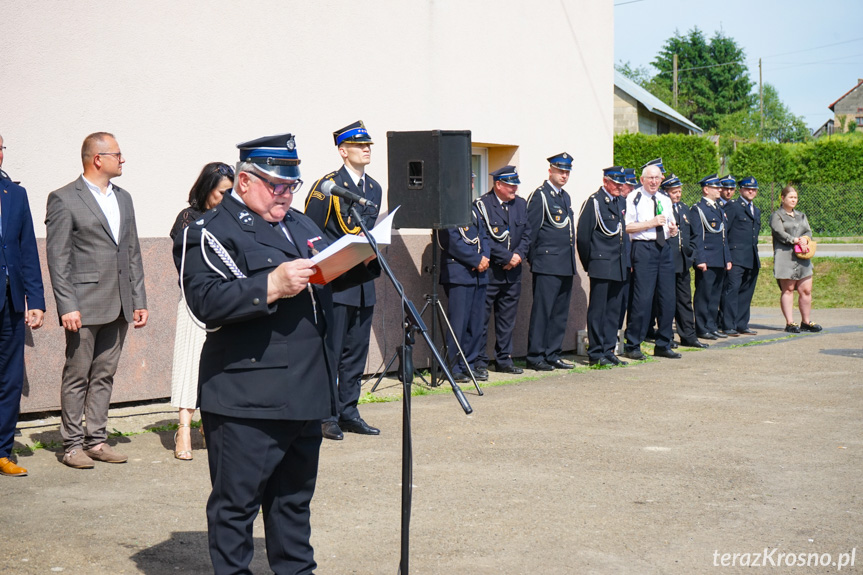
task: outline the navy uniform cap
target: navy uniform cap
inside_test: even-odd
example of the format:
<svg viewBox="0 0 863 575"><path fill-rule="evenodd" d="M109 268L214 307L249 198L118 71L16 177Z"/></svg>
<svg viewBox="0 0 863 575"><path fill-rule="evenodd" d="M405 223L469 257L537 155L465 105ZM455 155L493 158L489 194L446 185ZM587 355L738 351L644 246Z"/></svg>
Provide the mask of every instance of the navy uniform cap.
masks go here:
<svg viewBox="0 0 863 575"><path fill-rule="evenodd" d="M300 178L299 160L294 137L291 133L263 137L236 145L240 151L240 161L254 164L255 169L268 176L282 180L296 180Z"/></svg>
<svg viewBox="0 0 863 575"><path fill-rule="evenodd" d="M660 184L661 189L667 190L675 188L683 186L680 180L676 175L672 173L667 176Z"/></svg>
<svg viewBox="0 0 863 575"><path fill-rule="evenodd" d="M640 169L642 171L649 166L657 166L660 170L664 176L666 172L664 168L662 159L661 157L652 160L643 165Z"/></svg>
<svg viewBox="0 0 863 575"><path fill-rule="evenodd" d="M500 181L508 184L517 185L521 183L519 179L516 167L512 165L507 165L489 174L495 182Z"/></svg>
<svg viewBox="0 0 863 575"><path fill-rule="evenodd" d="M711 174L701 179L698 183L701 187L721 187L720 182L720 178L715 174Z"/></svg>
<svg viewBox="0 0 863 575"><path fill-rule="evenodd" d="M629 169L624 169L625 183L630 185L637 186L639 183L638 179L635 173L635 168L627 168Z"/></svg>
<svg viewBox="0 0 863 575"><path fill-rule="evenodd" d="M731 175L727 175L720 180L721 187L728 189L735 189L737 184L735 179Z"/></svg>
<svg viewBox="0 0 863 575"><path fill-rule="evenodd" d="M572 167L572 156L565 152L561 153L548 158L547 159L551 166L564 171L571 171Z"/></svg>
<svg viewBox="0 0 863 575"><path fill-rule="evenodd" d="M334 141L336 146L346 143L362 143L373 144L372 139L365 127L362 121L357 121L337 131L333 132Z"/></svg>
<svg viewBox="0 0 863 575"><path fill-rule="evenodd" d="M603 170L603 176L610 179L615 182L621 184L627 183L626 176L624 172L624 168L620 166L612 166Z"/></svg>
<svg viewBox="0 0 863 575"><path fill-rule="evenodd" d="M756 179L752 176L748 176L741 179L739 183L739 187L741 188L758 189L758 184Z"/></svg>

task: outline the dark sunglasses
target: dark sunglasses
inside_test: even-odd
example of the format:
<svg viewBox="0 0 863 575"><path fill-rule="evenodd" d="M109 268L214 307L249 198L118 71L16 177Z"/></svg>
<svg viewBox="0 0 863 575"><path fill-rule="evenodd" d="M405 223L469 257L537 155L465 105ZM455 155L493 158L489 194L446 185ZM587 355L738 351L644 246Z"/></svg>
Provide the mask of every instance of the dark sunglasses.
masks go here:
<svg viewBox="0 0 863 575"><path fill-rule="evenodd" d="M221 164L216 168L216 172L221 175L229 178L234 179L234 169L229 166L225 164Z"/></svg>

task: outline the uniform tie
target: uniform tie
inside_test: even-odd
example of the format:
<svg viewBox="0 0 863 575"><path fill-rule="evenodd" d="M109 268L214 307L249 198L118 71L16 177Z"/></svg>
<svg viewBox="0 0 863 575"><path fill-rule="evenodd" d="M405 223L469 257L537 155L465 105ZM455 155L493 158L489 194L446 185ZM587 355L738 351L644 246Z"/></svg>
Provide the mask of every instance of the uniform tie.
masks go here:
<svg viewBox="0 0 863 575"><path fill-rule="evenodd" d="M360 192L360 194L364 196L364 178L361 177L358 182L357 186Z"/></svg>
<svg viewBox="0 0 863 575"><path fill-rule="evenodd" d="M655 228L656 232L656 241L659 246L665 246L666 242L664 231L664 226L660 225ZM656 194L652 198L654 205L654 215L661 215L661 205L657 201Z"/></svg>

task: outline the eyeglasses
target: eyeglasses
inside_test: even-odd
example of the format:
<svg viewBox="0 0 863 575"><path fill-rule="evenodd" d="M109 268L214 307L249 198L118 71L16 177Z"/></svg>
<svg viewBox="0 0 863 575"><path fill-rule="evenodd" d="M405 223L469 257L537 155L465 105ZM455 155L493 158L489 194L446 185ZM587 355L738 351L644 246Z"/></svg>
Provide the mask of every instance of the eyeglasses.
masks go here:
<svg viewBox="0 0 863 575"><path fill-rule="evenodd" d="M302 180L298 179L288 183L275 183L255 173L247 172L251 175L266 183L270 189L270 193L275 196L281 196L288 193L292 194L296 193L302 185Z"/></svg>
<svg viewBox="0 0 863 575"><path fill-rule="evenodd" d="M122 160L124 155L120 152L110 153L106 152L104 153L99 153L95 154L98 156L102 156L106 155L111 156L115 156L118 162Z"/></svg>
<svg viewBox="0 0 863 575"><path fill-rule="evenodd" d="M218 174L229 178L234 179L234 170L229 166L225 164L220 164L222 165L217 166L215 170Z"/></svg>
<svg viewBox="0 0 863 575"><path fill-rule="evenodd" d="M654 176L652 177L644 176L643 179L648 180L653 180L651 181L660 180L660 181L664 178L661 176Z"/></svg>
<svg viewBox="0 0 863 575"><path fill-rule="evenodd" d="M0 151L7 149L7 147L5 146L0 146Z"/></svg>

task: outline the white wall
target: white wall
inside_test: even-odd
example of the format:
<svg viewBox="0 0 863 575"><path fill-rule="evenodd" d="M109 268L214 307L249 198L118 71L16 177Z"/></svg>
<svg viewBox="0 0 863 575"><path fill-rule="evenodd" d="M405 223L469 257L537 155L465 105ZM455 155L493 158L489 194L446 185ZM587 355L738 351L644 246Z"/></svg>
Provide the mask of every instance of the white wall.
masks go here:
<svg viewBox="0 0 863 575"><path fill-rule="evenodd" d="M128 161L117 183L134 194L141 237L164 237L204 162L236 161L236 142L285 131L296 134L307 189L313 180L339 165L330 132L361 118L377 142L369 171L386 186L386 131L470 128L474 141L518 145L524 196L546 177L546 157L566 149L578 159L569 186L576 206L599 185L601 168L612 163L613 65L612 3L583 0L440 0L430 1L384 0L357 2L334 0L144 2L110 3L93 1L20 3L2 0L0 5L3 39L0 51L0 131L8 147L3 168L28 189L38 235L43 237L46 195L81 174L79 148L86 134L100 130L114 132Z"/></svg>

